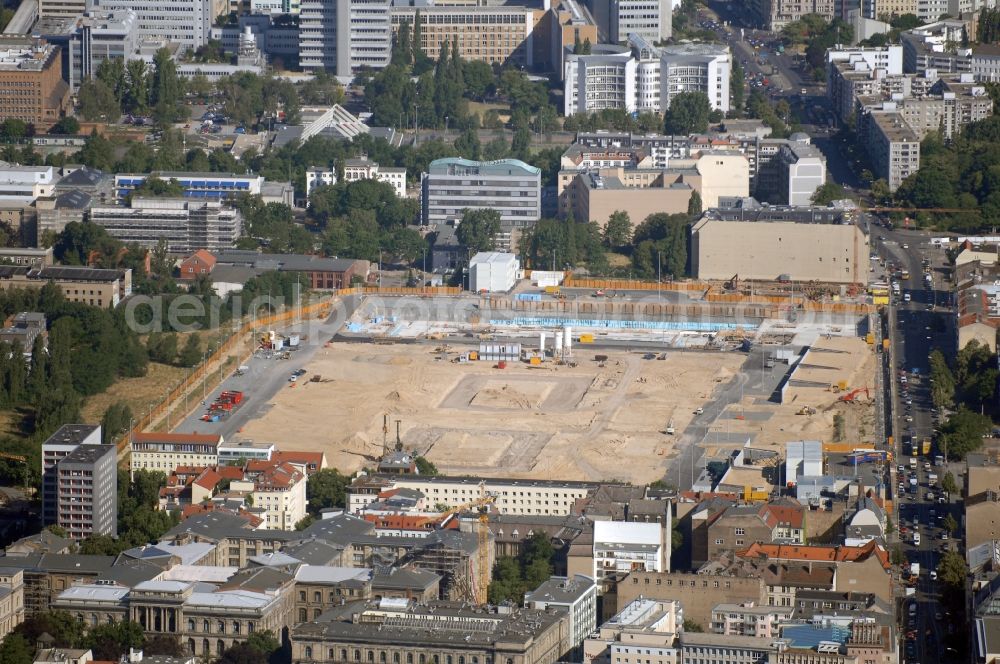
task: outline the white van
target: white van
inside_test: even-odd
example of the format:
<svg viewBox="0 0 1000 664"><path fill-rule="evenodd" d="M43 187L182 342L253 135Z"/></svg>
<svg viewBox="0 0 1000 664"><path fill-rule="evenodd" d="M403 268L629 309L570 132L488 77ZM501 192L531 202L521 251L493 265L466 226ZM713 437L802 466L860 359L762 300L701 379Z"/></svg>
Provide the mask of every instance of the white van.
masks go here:
<svg viewBox="0 0 1000 664"><path fill-rule="evenodd" d="M911 294L907 292L907 293L904 294L903 298L904 302L910 302L911 300Z"/></svg>
<svg viewBox="0 0 1000 664"><path fill-rule="evenodd" d="M913 537L913 543L915 546L919 546L921 540L919 532L914 532Z"/></svg>

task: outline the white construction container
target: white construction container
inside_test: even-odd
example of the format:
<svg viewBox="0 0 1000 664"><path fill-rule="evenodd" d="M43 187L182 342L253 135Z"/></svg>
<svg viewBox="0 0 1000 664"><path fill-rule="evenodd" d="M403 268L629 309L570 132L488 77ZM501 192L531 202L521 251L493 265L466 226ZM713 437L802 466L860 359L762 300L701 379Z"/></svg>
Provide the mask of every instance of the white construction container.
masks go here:
<svg viewBox="0 0 1000 664"><path fill-rule="evenodd" d="M554 347L554 353L557 357L562 354L563 344L563 335L557 331L554 337L555 344Z"/></svg>
<svg viewBox="0 0 1000 664"><path fill-rule="evenodd" d="M513 288L516 282L520 262L514 254L498 252L481 252L473 256L469 264L470 275L469 282L469 289L473 292L508 292Z"/></svg>
<svg viewBox="0 0 1000 664"><path fill-rule="evenodd" d="M563 343L565 351L567 354L571 352L572 346L572 328L568 326L563 329L564 339Z"/></svg>
<svg viewBox="0 0 1000 664"><path fill-rule="evenodd" d="M539 334L539 352L542 357L544 357L545 351L546 334L543 330Z"/></svg>

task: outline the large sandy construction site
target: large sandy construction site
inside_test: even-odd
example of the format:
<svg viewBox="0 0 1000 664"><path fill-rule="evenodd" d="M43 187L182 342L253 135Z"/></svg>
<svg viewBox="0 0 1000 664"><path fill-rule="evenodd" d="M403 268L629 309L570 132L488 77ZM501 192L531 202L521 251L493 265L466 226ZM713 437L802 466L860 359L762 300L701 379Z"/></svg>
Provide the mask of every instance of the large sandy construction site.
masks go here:
<svg viewBox="0 0 1000 664"><path fill-rule="evenodd" d="M425 344L384 345L333 343L318 351L308 367L308 375L320 374L323 382L306 382L281 390L264 416L244 426L242 436L253 440L278 442L283 449L325 450L330 464L345 473L371 465L382 451L384 414L389 416L389 443L395 443L395 420L399 420L403 447L425 456L443 472L453 474L648 482L662 477L675 443L698 409L731 380L746 357L738 353L669 352L665 360L644 359L644 354L599 350L610 358L602 364L594 360L594 351L577 353L578 367L545 363L540 368L514 362L501 371L492 362L452 362L460 349L445 354ZM671 421L678 435L664 433Z"/></svg>

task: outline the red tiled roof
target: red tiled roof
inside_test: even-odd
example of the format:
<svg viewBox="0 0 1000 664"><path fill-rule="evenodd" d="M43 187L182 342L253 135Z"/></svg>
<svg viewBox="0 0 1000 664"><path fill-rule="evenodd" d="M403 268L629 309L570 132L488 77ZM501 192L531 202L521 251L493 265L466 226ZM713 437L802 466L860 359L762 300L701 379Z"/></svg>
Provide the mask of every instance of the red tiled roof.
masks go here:
<svg viewBox="0 0 1000 664"><path fill-rule="evenodd" d="M780 524L788 524L789 527L799 529L803 528L804 512L804 508L797 508L786 505L781 505L765 504L761 508L759 513L762 519L771 529Z"/></svg>
<svg viewBox="0 0 1000 664"><path fill-rule="evenodd" d="M796 560L820 562L861 562L874 554L886 570L890 568L888 552L873 540L859 547L836 546L787 545L755 543L743 550L737 551L736 556L748 558L764 558L774 560Z"/></svg>
<svg viewBox="0 0 1000 664"><path fill-rule="evenodd" d="M317 469L322 469L325 465L325 456L323 452L295 451L278 451L273 454L273 459L277 461L305 465L307 468L313 466Z"/></svg>
<svg viewBox="0 0 1000 664"><path fill-rule="evenodd" d="M205 489L211 490L215 488L223 478L221 474L210 468L207 468L192 482Z"/></svg>
<svg viewBox="0 0 1000 664"><path fill-rule="evenodd" d="M255 479L255 487L259 490L266 490L270 488L274 488L281 489L289 487L304 479L304 474L291 464L287 463L279 463L264 471Z"/></svg>
<svg viewBox="0 0 1000 664"><path fill-rule="evenodd" d="M213 266L216 264L217 260L215 256L206 250L202 250L195 251L195 252L185 260L185 261L197 258L208 265Z"/></svg>

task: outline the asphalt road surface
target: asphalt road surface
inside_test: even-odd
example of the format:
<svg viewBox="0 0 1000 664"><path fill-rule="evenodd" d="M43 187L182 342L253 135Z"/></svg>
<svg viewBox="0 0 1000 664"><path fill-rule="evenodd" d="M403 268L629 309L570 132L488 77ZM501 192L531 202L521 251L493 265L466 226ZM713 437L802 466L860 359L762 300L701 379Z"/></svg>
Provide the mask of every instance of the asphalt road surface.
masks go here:
<svg viewBox="0 0 1000 664"><path fill-rule="evenodd" d="M333 315L320 323L304 323L289 329L299 330L308 337L297 351L291 352L289 360L276 359L280 354L275 354L269 359L262 353L258 353L245 364L249 368L241 377L232 372L216 389L199 394L189 394L186 411L190 409L189 414L179 423L171 422L172 430L177 433L191 433L220 434L227 440L237 434L247 422L264 414L269 407L268 403L280 389L289 389L291 373L302 368L308 372L298 380L309 380L308 365L315 352L335 335L358 306L359 298L349 297L342 300L342 307L335 306ZM200 419L207 409L223 390L233 390L244 391L245 401L228 416L218 422L205 422Z"/></svg>

